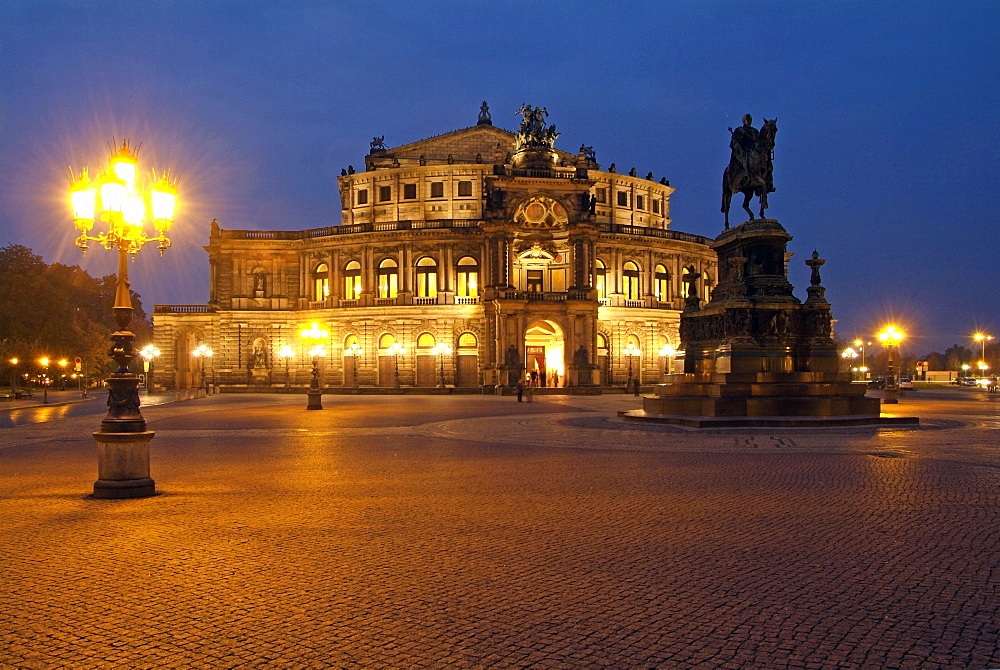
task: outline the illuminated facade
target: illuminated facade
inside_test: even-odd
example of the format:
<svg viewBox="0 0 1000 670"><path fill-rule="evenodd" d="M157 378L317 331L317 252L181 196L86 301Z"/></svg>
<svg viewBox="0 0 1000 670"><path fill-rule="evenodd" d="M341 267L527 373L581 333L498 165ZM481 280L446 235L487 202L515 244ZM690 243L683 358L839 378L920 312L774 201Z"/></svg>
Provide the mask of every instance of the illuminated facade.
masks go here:
<svg viewBox="0 0 1000 670"><path fill-rule="evenodd" d="M666 343L677 347L684 273L697 272L704 300L716 281L716 256L703 237L671 230L669 182L601 168L589 146L574 154L555 149L553 126L547 144L532 141L529 122L530 107L518 134L493 126L485 102L477 125L391 149L374 140L363 171L345 170L338 182L343 207L338 225L300 231L222 230L214 222L207 248L212 272L208 305L157 305L154 314L155 344L161 351L157 381L180 388L199 386L203 372L222 386L283 387L287 379L296 387L309 383L310 359L299 332L314 322L329 333L320 366L322 386L434 387L442 384L463 387L509 385L530 372L548 387L625 384L629 369L646 384L660 381L666 361L657 354ZM207 370L189 353L204 342L216 352ZM641 353L628 358L623 352L630 341ZM295 356L277 355L287 345Z"/></svg>

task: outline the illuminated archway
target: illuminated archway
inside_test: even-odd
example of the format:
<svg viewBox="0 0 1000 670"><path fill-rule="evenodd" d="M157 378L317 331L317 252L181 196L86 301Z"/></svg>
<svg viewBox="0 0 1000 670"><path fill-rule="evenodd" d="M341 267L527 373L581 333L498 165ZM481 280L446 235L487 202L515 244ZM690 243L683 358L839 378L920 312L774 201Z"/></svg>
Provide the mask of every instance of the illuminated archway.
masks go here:
<svg viewBox="0 0 1000 670"><path fill-rule="evenodd" d="M556 387L565 387L565 340L563 328L554 321L543 319L530 323L526 330L524 340L525 350L525 374L535 381L539 386Z"/></svg>

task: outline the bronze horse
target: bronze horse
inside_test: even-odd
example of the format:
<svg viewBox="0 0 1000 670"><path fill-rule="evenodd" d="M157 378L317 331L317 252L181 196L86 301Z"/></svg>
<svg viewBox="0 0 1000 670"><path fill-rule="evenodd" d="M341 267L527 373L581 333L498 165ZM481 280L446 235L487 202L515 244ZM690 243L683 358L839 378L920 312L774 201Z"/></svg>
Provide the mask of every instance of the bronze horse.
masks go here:
<svg viewBox="0 0 1000 670"><path fill-rule="evenodd" d="M777 118L770 120L765 118L753 148L747 156L748 173L739 174L735 180L731 182L730 165L724 170L723 183L722 211L725 215L725 228L729 229L729 211L733 195L741 192L744 196L743 208L753 221L754 215L749 206L750 199L755 195L759 198L760 206L759 218L763 218L767 206L767 195L775 190L773 186L773 167L772 160L775 136L777 131Z"/></svg>

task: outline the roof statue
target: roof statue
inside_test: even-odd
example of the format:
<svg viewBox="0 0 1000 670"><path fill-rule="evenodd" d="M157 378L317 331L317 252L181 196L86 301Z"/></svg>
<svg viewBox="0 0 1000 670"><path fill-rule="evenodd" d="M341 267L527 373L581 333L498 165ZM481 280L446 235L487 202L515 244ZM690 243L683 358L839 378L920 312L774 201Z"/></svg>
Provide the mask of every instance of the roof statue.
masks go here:
<svg viewBox="0 0 1000 670"><path fill-rule="evenodd" d="M753 221L754 216L749 207L750 199L756 195L760 203L759 218L764 219L764 211L768 208L767 194L775 191L773 184L773 152L778 119L765 120L760 130L753 127L751 115L747 114L743 116L743 125L735 130L729 128L731 135L731 157L730 162L723 175L723 188L722 211L725 215L725 227L729 229L729 212L732 196L741 192L744 196L742 207Z"/></svg>
<svg viewBox="0 0 1000 670"><path fill-rule="evenodd" d="M492 125L492 120L487 101L482 101L482 102L480 111L478 117L477 125Z"/></svg>
<svg viewBox="0 0 1000 670"><path fill-rule="evenodd" d="M370 152L381 151L385 151L386 149L384 142L385 136L375 136L370 143Z"/></svg>
<svg viewBox="0 0 1000 670"><path fill-rule="evenodd" d="M546 128L545 119L548 115L547 109L543 107L533 108L529 105L523 104L515 113L523 115L517 136L516 145L517 150L524 148L553 149L555 140L561 134L555 131L555 124Z"/></svg>

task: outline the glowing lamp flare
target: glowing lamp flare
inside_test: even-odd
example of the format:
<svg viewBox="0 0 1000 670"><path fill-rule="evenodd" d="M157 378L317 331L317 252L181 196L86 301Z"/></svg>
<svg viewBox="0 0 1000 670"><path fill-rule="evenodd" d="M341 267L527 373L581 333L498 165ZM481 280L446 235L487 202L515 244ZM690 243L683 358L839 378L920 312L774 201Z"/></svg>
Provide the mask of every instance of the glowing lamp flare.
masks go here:
<svg viewBox="0 0 1000 670"><path fill-rule="evenodd" d="M877 335L878 339L885 345L891 345L898 344L905 337L905 333L904 333L893 326L887 326L884 330Z"/></svg>

